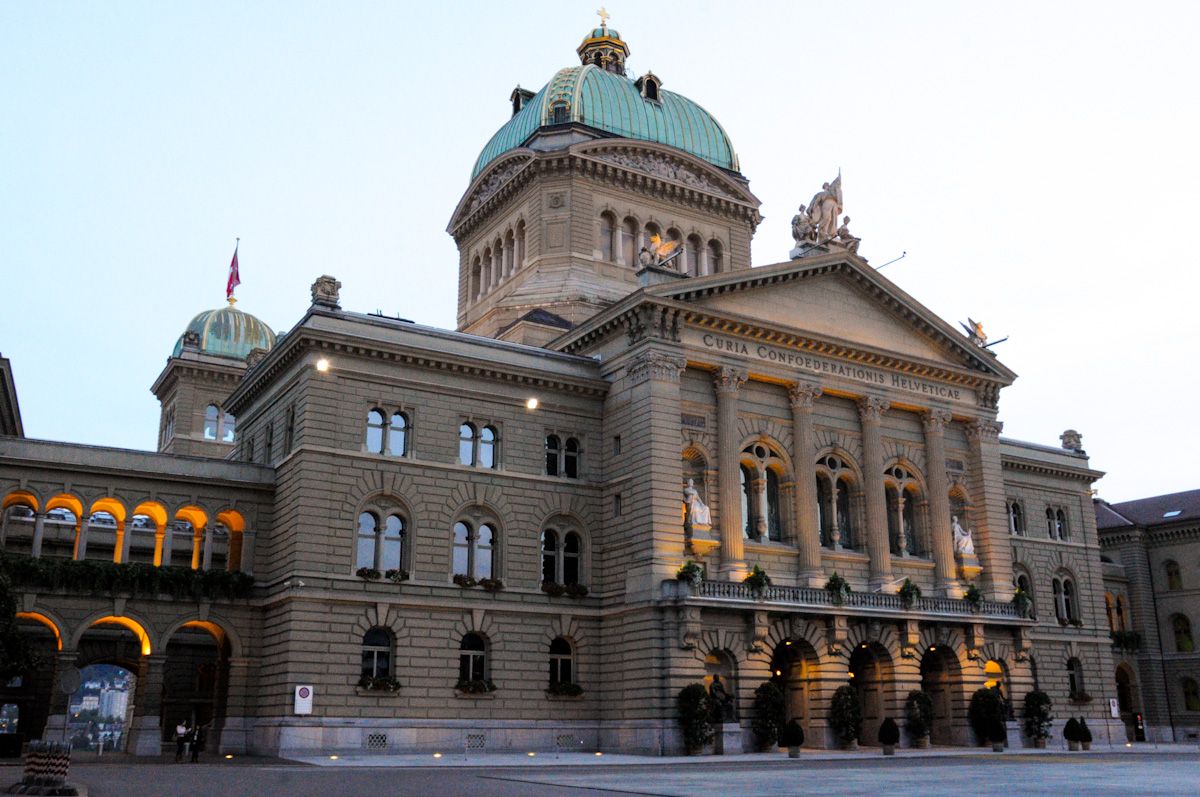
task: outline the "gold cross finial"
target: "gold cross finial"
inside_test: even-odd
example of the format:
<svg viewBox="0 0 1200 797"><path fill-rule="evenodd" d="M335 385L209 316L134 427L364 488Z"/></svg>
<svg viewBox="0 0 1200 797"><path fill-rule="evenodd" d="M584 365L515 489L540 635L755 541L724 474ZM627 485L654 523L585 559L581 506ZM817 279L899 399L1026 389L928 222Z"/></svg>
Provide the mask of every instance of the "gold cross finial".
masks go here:
<svg viewBox="0 0 1200 797"><path fill-rule="evenodd" d="M607 21L611 16L603 6L596 12L601 19L602 26L606 28Z"/></svg>

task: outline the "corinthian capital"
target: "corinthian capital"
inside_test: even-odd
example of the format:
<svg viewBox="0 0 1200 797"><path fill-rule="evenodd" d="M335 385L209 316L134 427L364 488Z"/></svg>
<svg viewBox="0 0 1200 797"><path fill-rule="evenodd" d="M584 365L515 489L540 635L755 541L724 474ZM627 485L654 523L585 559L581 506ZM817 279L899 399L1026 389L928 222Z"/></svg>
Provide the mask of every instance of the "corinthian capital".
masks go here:
<svg viewBox="0 0 1200 797"><path fill-rule="evenodd" d="M721 367L714 373L713 380L715 390L719 393L731 393L736 392L747 379L748 375L745 370L725 366L727 367Z"/></svg>
<svg viewBox="0 0 1200 797"><path fill-rule="evenodd" d="M865 422L879 422L890 406L890 402L883 398L872 396L866 396L859 399L857 403L859 408L861 419Z"/></svg>
<svg viewBox="0 0 1200 797"><path fill-rule="evenodd" d="M938 434L942 433L945 427L951 420L951 415L950 411L942 409L931 409L924 414L922 421L924 428L927 433L934 433Z"/></svg>
<svg viewBox="0 0 1200 797"><path fill-rule="evenodd" d="M791 408L812 408L815 398L821 395L822 391L821 387L815 384L804 382L800 382L790 387L788 392Z"/></svg>
<svg viewBox="0 0 1200 797"><path fill-rule="evenodd" d="M677 382L681 373L687 367L685 359L654 350L650 350L637 355L628 367L628 374L633 383L637 384L650 379Z"/></svg>
<svg viewBox="0 0 1200 797"><path fill-rule="evenodd" d="M968 439L972 441L997 441L1002 430L1003 426L1002 422L979 418L967 425L966 430Z"/></svg>

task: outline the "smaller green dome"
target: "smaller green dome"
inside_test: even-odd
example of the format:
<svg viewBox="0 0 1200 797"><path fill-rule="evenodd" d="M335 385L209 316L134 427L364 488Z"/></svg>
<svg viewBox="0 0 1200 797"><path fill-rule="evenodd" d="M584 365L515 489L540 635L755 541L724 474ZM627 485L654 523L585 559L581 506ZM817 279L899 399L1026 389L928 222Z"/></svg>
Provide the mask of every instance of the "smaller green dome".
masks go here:
<svg viewBox="0 0 1200 797"><path fill-rule="evenodd" d="M231 304L217 309L204 311L194 317L176 343L172 356L177 357L182 353L185 340L192 332L197 336L200 351L205 354L245 360L251 351L257 348L268 350L275 344L276 336L270 327L254 316L239 310Z"/></svg>
<svg viewBox="0 0 1200 797"><path fill-rule="evenodd" d="M621 37L618 30L604 27L596 27L584 40L606 37L620 39Z"/></svg>

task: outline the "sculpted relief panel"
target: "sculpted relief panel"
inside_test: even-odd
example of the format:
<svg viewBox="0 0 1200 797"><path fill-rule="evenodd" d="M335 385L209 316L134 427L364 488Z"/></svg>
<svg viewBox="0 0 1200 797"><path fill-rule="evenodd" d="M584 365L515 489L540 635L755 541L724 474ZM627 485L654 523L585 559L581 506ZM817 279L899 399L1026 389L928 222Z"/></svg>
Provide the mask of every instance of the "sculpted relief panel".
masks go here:
<svg viewBox="0 0 1200 797"><path fill-rule="evenodd" d="M591 157L633 170L642 172L658 178L674 181L695 189L736 199L729 191L706 175L683 163L659 154L640 152L615 151L592 152L586 153Z"/></svg>

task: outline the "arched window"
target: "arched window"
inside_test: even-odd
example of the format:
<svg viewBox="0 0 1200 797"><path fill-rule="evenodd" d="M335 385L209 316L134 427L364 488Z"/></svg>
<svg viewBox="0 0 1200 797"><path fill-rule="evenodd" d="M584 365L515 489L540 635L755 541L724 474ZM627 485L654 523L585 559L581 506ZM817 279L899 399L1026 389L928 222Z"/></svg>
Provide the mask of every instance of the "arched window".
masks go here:
<svg viewBox="0 0 1200 797"><path fill-rule="evenodd" d="M1167 589L1172 591L1183 589L1181 569L1178 563L1172 560L1167 560L1163 565L1165 572L1167 585Z"/></svg>
<svg viewBox="0 0 1200 797"><path fill-rule="evenodd" d="M1185 710L1196 712L1200 712L1200 687L1195 679L1188 677L1181 679L1181 686L1184 699Z"/></svg>
<svg viewBox="0 0 1200 797"><path fill-rule="evenodd" d="M1185 653L1189 653L1194 652L1194 646L1190 623L1187 617L1181 614L1175 614L1171 619L1175 642L1176 652Z"/></svg>
<svg viewBox="0 0 1200 797"><path fill-rule="evenodd" d="M1056 530L1057 526L1055 514L1053 508L1047 508L1045 512L1047 533L1050 539L1057 539L1056 534Z"/></svg>
<svg viewBox="0 0 1200 797"><path fill-rule="evenodd" d="M642 246L653 251L652 237L659 236L661 239L661 228L655 223L649 222L643 227Z"/></svg>
<svg viewBox="0 0 1200 797"><path fill-rule="evenodd" d="M290 406L287 411L284 434L284 445L285 453L289 453L293 450L295 435L295 406Z"/></svg>
<svg viewBox="0 0 1200 797"><path fill-rule="evenodd" d="M754 477L748 466L742 465L739 470L739 478L741 497L741 515L744 537L757 537L756 532L752 525L751 502L751 483Z"/></svg>
<svg viewBox="0 0 1200 797"><path fill-rule="evenodd" d="M899 556L916 555L922 552L919 529L917 528L915 507L920 497L920 486L915 475L904 466L897 464L885 470L885 500L887 508L890 545L892 553Z"/></svg>
<svg viewBox="0 0 1200 797"><path fill-rule="evenodd" d="M1110 593L1105 593L1104 597L1106 616L1110 632L1114 632L1118 630L1115 613L1115 601L1114 596Z"/></svg>
<svg viewBox="0 0 1200 797"><path fill-rule="evenodd" d="M227 412L222 412L221 425L221 436L222 442L231 443L235 441L235 433L236 421L235 417Z"/></svg>
<svg viewBox="0 0 1200 797"><path fill-rule="evenodd" d="M708 273L711 274L719 273L723 271L722 247L719 241L714 240L710 240L707 245Z"/></svg>
<svg viewBox="0 0 1200 797"><path fill-rule="evenodd" d="M468 633L463 636L460 644L459 677L460 685L466 682L481 681L488 681L486 646L484 639L477 633Z"/></svg>
<svg viewBox="0 0 1200 797"><path fill-rule="evenodd" d="M637 258L636 243L638 239L638 224L633 218L625 218L620 229L620 253L621 263L626 266L632 267L637 264Z"/></svg>
<svg viewBox="0 0 1200 797"><path fill-rule="evenodd" d="M355 565L355 569L364 568L378 569L375 558L376 550L376 540L379 529L379 520L372 512L362 512L358 518L357 549Z"/></svg>
<svg viewBox="0 0 1200 797"><path fill-rule="evenodd" d="M462 465L472 466L476 464L476 452L475 448L476 430L472 424L468 423L464 423L460 425L459 450L459 460Z"/></svg>
<svg viewBox="0 0 1200 797"><path fill-rule="evenodd" d="M1008 503L1008 513L1010 533L1019 536L1024 536L1026 532L1023 511L1019 502L1014 499Z"/></svg>
<svg viewBox="0 0 1200 797"><path fill-rule="evenodd" d="M829 531L832 521L830 514L831 498L831 491L829 480L824 476L819 474L816 478L816 496L820 545L826 548L829 544Z"/></svg>
<svg viewBox="0 0 1200 797"><path fill-rule="evenodd" d="M582 545L580 536L573 532L568 532L564 538L562 561L562 583L565 585L578 584L581 570L580 563L582 552Z"/></svg>
<svg viewBox="0 0 1200 797"><path fill-rule="evenodd" d="M379 569L383 571L401 568L403 559L403 547L406 528L403 518L396 514L390 514L386 519L384 523L382 538L379 542L381 550L378 558L380 562Z"/></svg>
<svg viewBox="0 0 1200 797"><path fill-rule="evenodd" d="M1069 576L1059 575L1053 579L1052 586L1055 602L1056 617L1061 625L1078 620L1075 587L1073 581Z"/></svg>
<svg viewBox="0 0 1200 797"><path fill-rule="evenodd" d="M576 438L568 438L565 444L563 454L563 473L568 478L578 478L580 471L581 448L579 442Z"/></svg>
<svg viewBox="0 0 1200 797"><path fill-rule="evenodd" d="M264 460L264 464L270 465L273 464L273 446L274 426L273 422L268 422L266 429L265 443Z"/></svg>
<svg viewBox="0 0 1200 797"><path fill-rule="evenodd" d="M1015 581L1017 589L1021 590L1029 598L1029 613L1031 617L1036 619L1036 602L1033 591L1031 578L1025 572L1018 572Z"/></svg>
<svg viewBox="0 0 1200 797"><path fill-rule="evenodd" d="M683 265L685 273L697 277L700 273L700 266L699 262L701 245L699 238L693 235L687 237L684 243Z"/></svg>
<svg viewBox="0 0 1200 797"><path fill-rule="evenodd" d="M781 456L763 441L746 446L741 455L741 479L743 495L743 515L745 534L749 538L760 542L784 540L783 512L780 506L780 491L779 474L786 471L786 466Z"/></svg>
<svg viewBox="0 0 1200 797"><path fill-rule="evenodd" d="M372 409L368 413L365 445L368 453L382 453L384 444L384 413L378 409Z"/></svg>
<svg viewBox="0 0 1200 797"><path fill-rule="evenodd" d="M615 251L614 240L616 223L613 215L606 212L601 214L600 219L599 241L600 259L606 262L613 262L615 258Z"/></svg>
<svg viewBox="0 0 1200 797"><path fill-rule="evenodd" d="M409 423L408 417L403 412L394 412L391 417L391 421L388 431L388 453L392 456L402 457L407 454Z"/></svg>
<svg viewBox="0 0 1200 797"><path fill-rule="evenodd" d="M560 438L556 435L551 434L546 437L545 441L546 475L551 476L558 476L560 472L560 459L562 452Z"/></svg>
<svg viewBox="0 0 1200 797"><path fill-rule="evenodd" d="M559 549L557 532L553 529L546 529L542 535L542 583L558 583L558 559Z"/></svg>
<svg viewBox="0 0 1200 797"><path fill-rule="evenodd" d="M766 490L768 538L777 542L782 540L782 525L780 514L779 480L777 472L773 469L766 469Z"/></svg>
<svg viewBox="0 0 1200 797"><path fill-rule="evenodd" d="M1069 538L1069 531L1066 514L1064 510L1060 508L1055 510L1055 528L1058 539L1065 540Z"/></svg>
<svg viewBox="0 0 1200 797"><path fill-rule="evenodd" d="M573 651L570 643L562 637L557 637L550 643L549 654L549 684L551 688L561 684L570 684L574 683Z"/></svg>
<svg viewBox="0 0 1200 797"><path fill-rule="evenodd" d="M486 522L474 527L467 523L460 521L454 524L453 537L452 562L454 575L467 576L478 580L494 577L494 556L496 541L494 527Z"/></svg>
<svg viewBox="0 0 1200 797"><path fill-rule="evenodd" d="M469 288L468 290L470 299L479 299L482 293L481 272L481 263L480 259L477 255L472 263Z"/></svg>
<svg viewBox="0 0 1200 797"><path fill-rule="evenodd" d="M480 430L478 446L478 463L480 467L492 469L496 467L498 456L498 436L496 430L491 426L485 426Z"/></svg>
<svg viewBox="0 0 1200 797"><path fill-rule="evenodd" d="M1115 608L1117 623L1117 630L1124 631L1128 630L1127 615L1125 608L1124 595L1117 595Z"/></svg>
<svg viewBox="0 0 1200 797"><path fill-rule="evenodd" d="M1067 667L1069 694L1072 698L1076 698L1085 694L1085 689L1083 677L1083 669L1080 661L1076 658L1070 658L1067 663Z"/></svg>
<svg viewBox="0 0 1200 797"><path fill-rule="evenodd" d="M824 497L821 504L822 532L823 544L835 549L856 547L854 521L851 509L851 490L854 483L852 472L844 459L838 455L833 453L820 457L817 462L818 495Z"/></svg>
<svg viewBox="0 0 1200 797"><path fill-rule="evenodd" d="M373 627L363 635L362 648L361 678L386 678L392 676L392 657L391 653L392 641L391 635L387 629L379 627Z"/></svg>
<svg viewBox="0 0 1200 797"><path fill-rule="evenodd" d="M204 419L204 426L203 435L205 440L217 440L220 417L220 410L216 404L209 404L206 409Z"/></svg>

